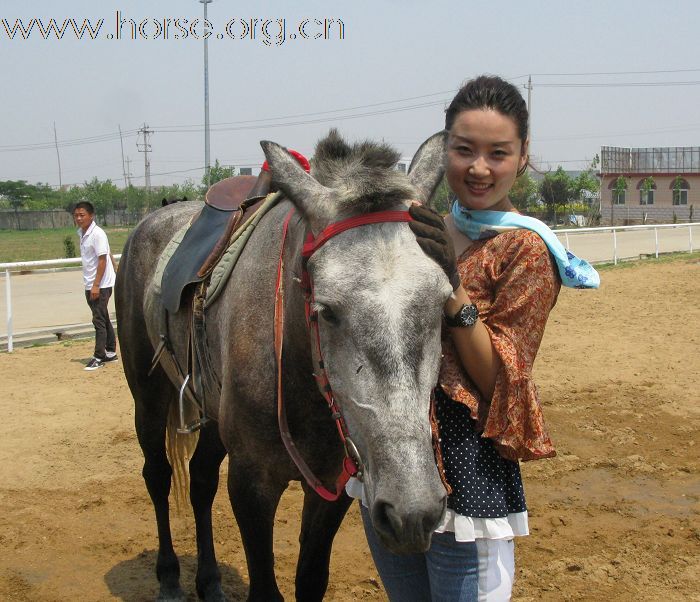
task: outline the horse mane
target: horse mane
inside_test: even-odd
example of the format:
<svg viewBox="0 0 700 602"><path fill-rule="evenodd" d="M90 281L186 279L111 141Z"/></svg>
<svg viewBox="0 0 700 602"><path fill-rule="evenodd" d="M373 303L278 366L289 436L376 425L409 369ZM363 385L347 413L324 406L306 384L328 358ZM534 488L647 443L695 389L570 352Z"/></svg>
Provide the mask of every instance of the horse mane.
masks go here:
<svg viewBox="0 0 700 602"><path fill-rule="evenodd" d="M367 140L350 145L340 135L335 128L330 130L329 134L317 143L312 164L312 175L323 185L341 193L336 199L338 210L365 213L392 208L398 203L415 197L415 191L404 174L394 168L401 155L388 144L375 142Z"/></svg>

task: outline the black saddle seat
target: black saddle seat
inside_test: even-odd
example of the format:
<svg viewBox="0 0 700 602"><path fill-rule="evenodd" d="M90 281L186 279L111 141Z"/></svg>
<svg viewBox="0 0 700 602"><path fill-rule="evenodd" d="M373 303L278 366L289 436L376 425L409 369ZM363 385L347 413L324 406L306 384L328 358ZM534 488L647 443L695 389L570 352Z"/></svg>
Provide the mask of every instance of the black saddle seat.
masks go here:
<svg viewBox="0 0 700 602"><path fill-rule="evenodd" d="M255 176L238 176L220 181L211 187L206 194L204 207L188 229L179 245L168 262L163 274L161 289L161 297L164 307L171 313L177 312L180 307L183 289L191 284L200 282L207 276L227 247L231 236L237 227L242 223L244 214L254 210L258 203L245 202L257 181Z"/></svg>

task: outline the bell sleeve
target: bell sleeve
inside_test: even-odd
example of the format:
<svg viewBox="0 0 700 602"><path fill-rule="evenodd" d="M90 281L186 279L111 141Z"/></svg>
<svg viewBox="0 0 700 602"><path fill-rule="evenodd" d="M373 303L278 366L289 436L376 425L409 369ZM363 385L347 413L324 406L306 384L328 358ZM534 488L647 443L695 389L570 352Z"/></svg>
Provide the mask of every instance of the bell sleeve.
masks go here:
<svg viewBox="0 0 700 602"><path fill-rule="evenodd" d="M482 416L483 436L492 439L501 455L510 460L530 460L554 456L555 451L545 425L542 410L532 376L533 363L541 342L549 313L556 301L561 284L555 267L544 242L534 232L526 232L523 236L513 239L495 280L492 303L480 318L489 332L493 346L502 363L498 373L491 402L478 413Z"/></svg>

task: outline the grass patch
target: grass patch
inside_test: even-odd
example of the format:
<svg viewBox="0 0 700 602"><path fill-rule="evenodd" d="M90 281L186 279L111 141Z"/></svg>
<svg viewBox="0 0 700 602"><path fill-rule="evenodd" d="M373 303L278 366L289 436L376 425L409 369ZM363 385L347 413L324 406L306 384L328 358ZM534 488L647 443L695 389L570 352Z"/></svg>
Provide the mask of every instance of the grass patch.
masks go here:
<svg viewBox="0 0 700 602"><path fill-rule="evenodd" d="M79 256L79 241L75 228L63 228L59 229L48 229L19 231L15 230L0 230L0 263L57 259L65 257L64 240L67 236L73 240L76 250L76 256ZM121 253L125 242L133 227L112 227L105 228L110 244L110 248L115 255Z"/></svg>
<svg viewBox="0 0 700 602"><path fill-rule="evenodd" d="M619 261L617 265L613 263L597 263L594 267L600 271L608 271L624 269L641 265L670 263L680 261L695 262L700 261L700 251L694 251L693 253L683 252L663 253L657 258L651 255L638 259Z"/></svg>

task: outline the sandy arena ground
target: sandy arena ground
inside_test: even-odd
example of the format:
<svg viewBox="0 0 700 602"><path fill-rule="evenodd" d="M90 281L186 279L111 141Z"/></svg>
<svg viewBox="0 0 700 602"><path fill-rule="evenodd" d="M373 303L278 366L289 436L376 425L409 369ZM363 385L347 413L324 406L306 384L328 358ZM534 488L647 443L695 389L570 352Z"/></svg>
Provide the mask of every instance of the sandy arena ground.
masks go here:
<svg viewBox="0 0 700 602"><path fill-rule="evenodd" d="M560 455L556 458L523 466L533 534L518 541L515 600L659 601L700 600L700 484L699 469L700 360L700 262L679 260L669 263L635 265L605 272L600 292L564 290L552 315L535 369L548 423ZM82 341L0 354L2 433L0 451L3 478L0 487L0 600L35 601L153 600L157 587L154 571L156 538L152 509L140 475L141 456L132 427L132 401L119 363L90 374L81 369L91 353L91 343ZM328 601L385 600L361 533L357 512L353 507L335 543ZM238 532L223 488L215 503L215 535L225 588L232 600L245 600L247 574ZM276 524L277 573L283 594L292 599L301 489L295 484L283 498ZM183 585L194 601L195 546L192 517L187 514L174 518L174 539L183 567Z"/></svg>

